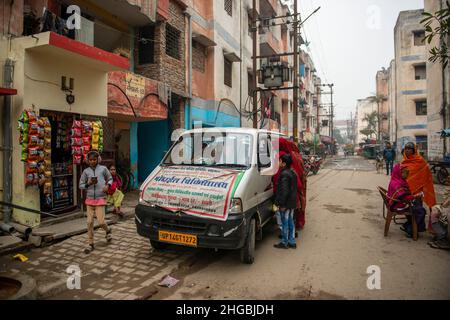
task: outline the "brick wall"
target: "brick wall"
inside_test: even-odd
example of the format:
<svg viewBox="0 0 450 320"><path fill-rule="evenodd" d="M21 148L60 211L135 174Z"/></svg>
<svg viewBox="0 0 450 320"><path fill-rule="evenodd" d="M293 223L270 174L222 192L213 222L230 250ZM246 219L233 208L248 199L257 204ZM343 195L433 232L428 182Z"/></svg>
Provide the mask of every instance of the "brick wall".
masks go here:
<svg viewBox="0 0 450 320"><path fill-rule="evenodd" d="M136 65L135 72L144 76L164 83L170 86L173 92L180 94L186 94L187 83L186 76L186 27L185 18L182 7L176 1L170 1L168 8L169 15L167 21L158 21L155 28L155 37L154 60L153 64L140 65L138 59L138 52L136 49ZM168 24L180 32L180 59L176 59L171 57L166 54L166 25ZM171 113L171 118L173 122L173 129L184 128L184 99L173 99L173 107ZM138 46L139 42L135 44Z"/></svg>
<svg viewBox="0 0 450 320"><path fill-rule="evenodd" d="M15 36L21 36L23 32L23 9L24 4L23 0L15 1L11 6L9 5L10 1L5 1L0 7L0 30L3 35L7 35L9 30L9 33Z"/></svg>
<svg viewBox="0 0 450 320"><path fill-rule="evenodd" d="M169 6L169 19L166 21L158 22L155 29L155 64L139 65L138 56L137 58L136 73L140 74L149 78L166 83L168 85L175 91L181 93L186 93L186 65L185 28L185 19L182 8L175 1L170 1ZM166 25L168 24L180 31L180 60L171 57L166 54L166 43L165 39L166 33ZM136 44L138 47L139 43Z"/></svg>

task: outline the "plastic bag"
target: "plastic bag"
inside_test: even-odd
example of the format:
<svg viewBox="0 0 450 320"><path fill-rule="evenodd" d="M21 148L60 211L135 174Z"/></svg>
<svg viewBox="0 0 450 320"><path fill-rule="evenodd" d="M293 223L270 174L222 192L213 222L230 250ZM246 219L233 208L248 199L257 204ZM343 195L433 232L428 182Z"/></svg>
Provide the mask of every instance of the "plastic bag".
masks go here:
<svg viewBox="0 0 450 320"><path fill-rule="evenodd" d="M80 128L74 128L71 130L71 134L72 138L81 138L82 134L82 132Z"/></svg>
<svg viewBox="0 0 450 320"><path fill-rule="evenodd" d="M39 156L39 147L29 147L28 150L28 158L31 162L32 161L38 160Z"/></svg>
<svg viewBox="0 0 450 320"><path fill-rule="evenodd" d="M74 146L82 146L83 142L84 141L80 138L72 138L71 141L71 145Z"/></svg>
<svg viewBox="0 0 450 320"><path fill-rule="evenodd" d="M38 132L39 127L36 121L32 122L30 122L29 125L28 131L30 135L33 134L37 134Z"/></svg>
<svg viewBox="0 0 450 320"><path fill-rule="evenodd" d="M38 135L34 134L29 136L29 147L33 147L38 145L40 139Z"/></svg>
<svg viewBox="0 0 450 320"><path fill-rule="evenodd" d="M91 144L91 137L83 137L82 139L83 145L87 145L86 146Z"/></svg>
<svg viewBox="0 0 450 320"><path fill-rule="evenodd" d="M81 120L74 120L72 128L77 128L81 129L82 128L82 124Z"/></svg>
<svg viewBox="0 0 450 320"><path fill-rule="evenodd" d="M76 146L72 148L72 154L75 155L81 155L83 154L82 149L82 147Z"/></svg>

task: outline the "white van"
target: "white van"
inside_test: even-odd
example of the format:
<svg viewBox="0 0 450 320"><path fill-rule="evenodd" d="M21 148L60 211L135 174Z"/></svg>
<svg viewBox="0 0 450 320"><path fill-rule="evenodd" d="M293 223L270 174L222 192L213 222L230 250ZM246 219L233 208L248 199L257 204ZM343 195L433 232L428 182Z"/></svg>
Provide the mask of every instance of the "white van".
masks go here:
<svg viewBox="0 0 450 320"><path fill-rule="evenodd" d="M160 164L149 176L141 187L139 204L136 209L135 219L138 234L149 239L154 249L161 249L170 244L207 248L241 250L241 262L251 264L254 260L255 239L262 239L262 228L273 218L273 195L272 176L278 171L278 163L275 159L280 133L263 130L240 128L214 128L184 131L173 145Z"/></svg>

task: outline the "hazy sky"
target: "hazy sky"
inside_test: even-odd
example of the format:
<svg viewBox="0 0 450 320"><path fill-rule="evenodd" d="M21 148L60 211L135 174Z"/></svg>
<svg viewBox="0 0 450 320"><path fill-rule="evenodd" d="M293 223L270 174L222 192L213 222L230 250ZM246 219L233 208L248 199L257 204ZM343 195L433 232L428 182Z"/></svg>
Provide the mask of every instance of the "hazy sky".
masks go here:
<svg viewBox="0 0 450 320"><path fill-rule="evenodd" d="M303 34L310 43L309 47L319 75L323 82L335 83L335 111L338 119L345 119L350 118L350 112L356 112L356 100L375 94L375 73L383 67L388 68L390 62L394 57L394 28L400 11L419 9L423 9L423 0L298 0L303 20L316 8L320 6L320 10L304 24ZM325 103L329 102L329 97L325 97Z"/></svg>

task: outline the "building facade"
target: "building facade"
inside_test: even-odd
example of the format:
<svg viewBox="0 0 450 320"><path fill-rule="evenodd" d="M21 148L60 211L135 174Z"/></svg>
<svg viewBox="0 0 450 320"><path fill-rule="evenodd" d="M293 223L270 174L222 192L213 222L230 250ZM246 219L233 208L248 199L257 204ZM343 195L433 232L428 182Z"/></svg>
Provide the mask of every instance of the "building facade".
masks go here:
<svg viewBox="0 0 450 320"><path fill-rule="evenodd" d="M395 103L395 114L397 145L397 151L401 151L407 142L412 142L417 143L420 153L427 158L428 143L427 114L427 80L426 47L424 40L425 32L424 27L420 22L423 18L422 14L424 10L414 10L400 12L395 29L394 35L395 47L395 89L396 94Z"/></svg>

